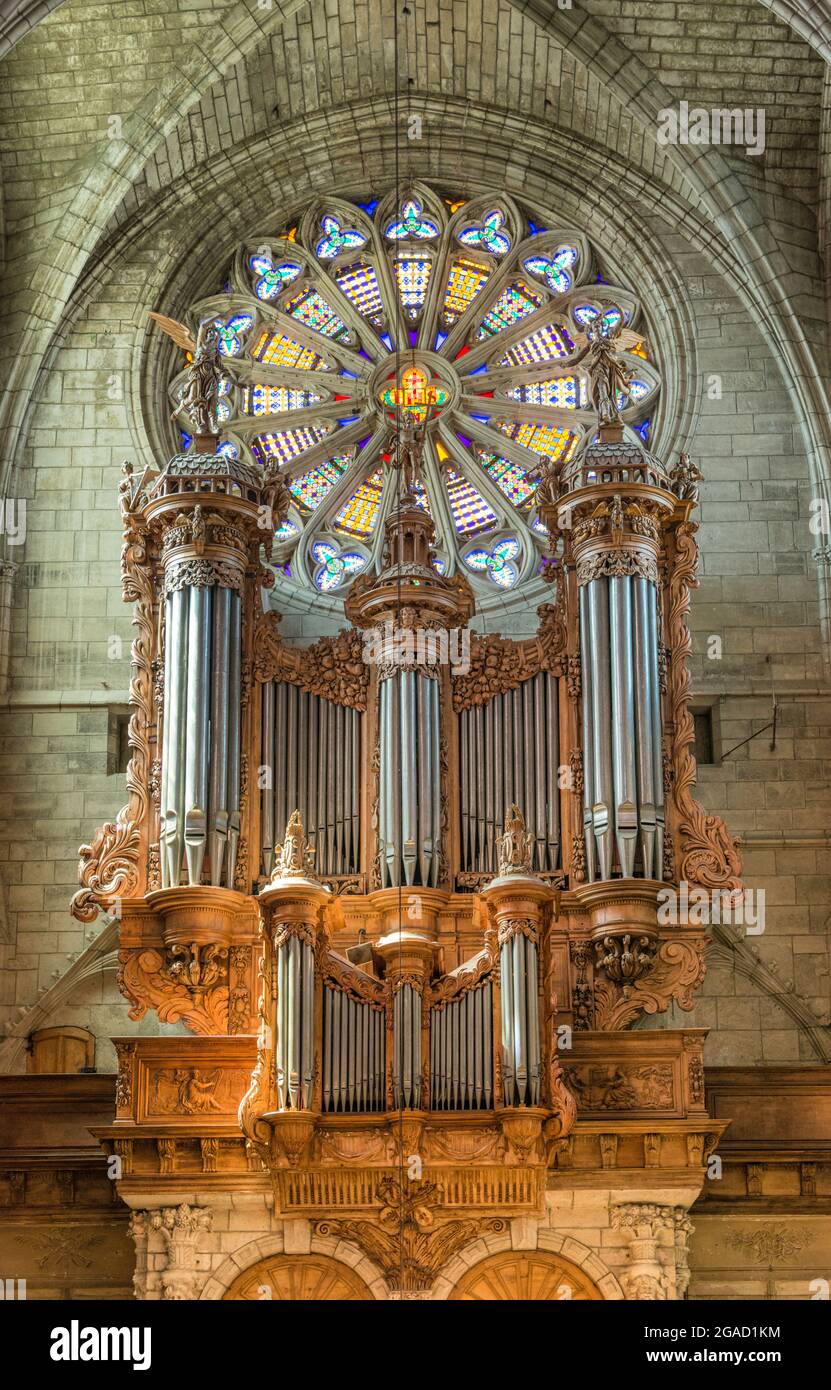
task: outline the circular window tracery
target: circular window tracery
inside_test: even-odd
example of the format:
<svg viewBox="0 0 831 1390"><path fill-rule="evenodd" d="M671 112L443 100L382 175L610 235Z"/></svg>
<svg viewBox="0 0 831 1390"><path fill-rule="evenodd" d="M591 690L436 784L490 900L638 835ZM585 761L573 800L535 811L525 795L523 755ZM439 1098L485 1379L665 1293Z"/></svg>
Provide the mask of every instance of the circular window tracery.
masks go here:
<svg viewBox="0 0 831 1390"><path fill-rule="evenodd" d="M434 564L443 574L461 570L472 583L481 608L539 574L546 539L535 513L536 470L543 456L567 462L595 435L586 372L586 329L595 319L630 330L623 357L632 381L629 399L620 398L625 437L647 440L661 379L651 358L638 301L629 290L606 282L596 254L582 232L552 225L506 196L488 195L467 200L415 184L365 204L335 198L309 205L296 224L237 251L223 294L193 306L194 320L214 317L226 370L218 406L223 451L261 463L276 459L285 470L293 501L277 537L278 585L341 600L354 576L380 563L384 521L399 488L393 461L395 422L408 420L424 434L424 485L417 499L432 516L436 532ZM179 405L185 372L172 382L171 399Z"/></svg>

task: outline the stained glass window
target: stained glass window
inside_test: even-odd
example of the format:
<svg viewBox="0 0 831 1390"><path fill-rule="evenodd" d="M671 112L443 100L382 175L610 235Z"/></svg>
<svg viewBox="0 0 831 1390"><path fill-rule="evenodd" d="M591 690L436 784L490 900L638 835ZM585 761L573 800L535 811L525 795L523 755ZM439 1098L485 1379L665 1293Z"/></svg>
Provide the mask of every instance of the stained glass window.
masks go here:
<svg viewBox="0 0 831 1390"><path fill-rule="evenodd" d="M400 300L406 314L410 318L415 319L419 317L424 304L432 270L432 261L429 257L419 256L414 253L399 255L394 262L394 271Z"/></svg>
<svg viewBox="0 0 831 1390"><path fill-rule="evenodd" d="M299 322L329 338L348 339L349 331L343 321L328 302L313 288L307 287L283 306L283 311Z"/></svg>
<svg viewBox="0 0 831 1390"><path fill-rule="evenodd" d="M315 249L319 258L324 260L333 258L347 251L359 248L366 243L367 237L357 229L344 226L335 215L325 215L322 220L323 235L318 241Z"/></svg>
<svg viewBox="0 0 831 1390"><path fill-rule="evenodd" d="M547 425L516 421L500 421L496 427L509 438L520 444L537 454L555 459L569 459L577 442L578 436L566 429L552 425Z"/></svg>
<svg viewBox="0 0 831 1390"><path fill-rule="evenodd" d="M563 324L553 323L541 327L509 349L499 360L499 366L520 366L553 360L557 360L570 356L574 351L574 344Z"/></svg>
<svg viewBox="0 0 831 1390"><path fill-rule="evenodd" d="M222 355L229 356L235 356L241 353L245 337L253 325L254 320L252 315L241 313L233 314L226 322L217 318L218 340L219 350Z"/></svg>
<svg viewBox="0 0 831 1390"><path fill-rule="evenodd" d="M518 570L514 562L521 552L519 542L512 537L500 540L490 551L484 548L477 548L466 552L464 556L465 564L475 573L487 578L501 588L509 588L516 584L518 577Z"/></svg>
<svg viewBox="0 0 831 1390"><path fill-rule="evenodd" d="M457 237L462 244L470 246L479 246L497 256L505 255L510 249L511 243L510 238L504 231L504 215L498 210L493 210L486 215L482 223L470 226L460 231Z"/></svg>
<svg viewBox="0 0 831 1390"><path fill-rule="evenodd" d="M403 204L400 219L388 223L384 235L391 240L416 239L433 239L438 236L439 230L436 223L422 215L422 204L414 199L409 199Z"/></svg>
<svg viewBox="0 0 831 1390"><path fill-rule="evenodd" d="M467 309L484 287L491 275L490 269L466 258L459 258L452 263L449 273L444 297L443 318L447 325L454 323Z"/></svg>
<svg viewBox="0 0 831 1390"><path fill-rule="evenodd" d="M444 472L447 494L456 530L461 534L474 532L486 529L496 524L497 517L487 502L468 480L449 465Z"/></svg>
<svg viewBox="0 0 831 1390"><path fill-rule="evenodd" d="M501 332L505 329L512 326L541 306L544 298L529 288L523 281L519 280L506 287L486 314L477 335L478 340Z"/></svg>
<svg viewBox="0 0 831 1390"><path fill-rule="evenodd" d="M315 511L352 461L351 456L335 456L289 482L289 488L296 501L306 510Z"/></svg>
<svg viewBox="0 0 831 1390"><path fill-rule="evenodd" d="M301 265L292 261L274 262L270 254L263 252L250 257L249 264L254 274L254 288L258 297L267 301L273 299L298 277L301 271Z"/></svg>
<svg viewBox="0 0 831 1390"><path fill-rule="evenodd" d="M361 315L377 326L384 321L384 310L383 299L374 268L368 263L360 262L351 266L337 270L335 278L339 287Z"/></svg>
<svg viewBox="0 0 831 1390"><path fill-rule="evenodd" d="M384 474L381 469L377 469L363 482L346 502L335 517L333 524L336 529L361 538L369 536L377 524L384 481Z"/></svg>
<svg viewBox="0 0 831 1390"><path fill-rule="evenodd" d="M507 393L508 397L521 402L563 409L585 409L588 404L588 394L585 382L571 374L538 382L532 382L510 389Z"/></svg>
<svg viewBox="0 0 831 1390"><path fill-rule="evenodd" d="M304 213L289 227L263 228L264 245L247 245L230 261L225 300L207 299L192 308L191 322L217 322L226 363L218 409L223 430L236 421L239 434L219 447L249 463L275 461L283 468L292 500L290 518L277 534L285 557L300 542L289 575L293 587L307 585L320 603L339 603L353 575L382 556L382 522L400 489L394 433L404 419L424 430L424 469L415 500L434 520L442 573L478 576L477 601L484 612L499 590L537 582L545 534L535 513L538 461L546 455L564 462L597 433L583 363L586 330L623 314L632 333L625 338L633 388L619 397L625 406L623 436L629 443L648 436L659 380L634 287L592 282L604 250L587 246L582 232L549 230L564 225L554 210L536 210L493 194L468 203L450 188L435 189L417 182L392 195L343 201L320 217ZM171 404L179 403L176 422L189 444L194 428L181 399L184 377L180 367L171 384ZM300 533L315 527L305 546Z"/></svg>
<svg viewBox="0 0 831 1390"><path fill-rule="evenodd" d="M356 573L366 566L366 558L358 552L343 552L329 542L315 542L312 546L312 557L318 567L314 577L316 585L325 592L339 587Z"/></svg>
<svg viewBox="0 0 831 1390"><path fill-rule="evenodd" d="M250 415L280 414L290 411L308 408L321 402L322 397L313 391L274 386L259 383L243 387L242 400L243 413Z"/></svg>
<svg viewBox="0 0 831 1390"><path fill-rule="evenodd" d="M265 331L261 336L252 353L255 360L276 366L305 370L328 370L323 358L312 349L278 332Z"/></svg>
<svg viewBox="0 0 831 1390"><path fill-rule="evenodd" d="M535 255L524 260L523 265L527 272L543 280L554 293L563 293L571 287L571 278L569 271L577 259L577 250L573 247L561 247L551 256Z"/></svg>
<svg viewBox="0 0 831 1390"><path fill-rule="evenodd" d="M533 498L539 481L529 482L525 470L515 463L503 457L485 452L479 452L480 462L512 503L518 507L524 507L530 504Z"/></svg>
<svg viewBox="0 0 831 1390"><path fill-rule="evenodd" d="M276 458L284 464L290 463L305 451L321 441L330 431L331 425L327 423L305 426L276 433L264 433L255 439L253 448L264 457Z"/></svg>

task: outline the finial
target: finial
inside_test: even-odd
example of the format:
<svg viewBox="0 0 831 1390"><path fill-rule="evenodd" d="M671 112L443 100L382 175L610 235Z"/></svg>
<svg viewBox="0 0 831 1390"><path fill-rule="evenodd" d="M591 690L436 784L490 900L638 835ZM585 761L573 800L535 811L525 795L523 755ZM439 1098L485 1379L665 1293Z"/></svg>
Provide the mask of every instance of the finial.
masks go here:
<svg viewBox="0 0 831 1390"><path fill-rule="evenodd" d="M314 850L305 836L303 824L299 810L295 809L292 813L287 824L284 840L281 847L279 860L271 876L272 883L285 878L303 878L316 880L313 864Z"/></svg>
<svg viewBox="0 0 831 1390"><path fill-rule="evenodd" d="M533 835L526 831L526 824L524 816L516 804L511 804L505 819L504 833L497 839L499 877L514 875L528 876L532 874L532 860L534 841Z"/></svg>

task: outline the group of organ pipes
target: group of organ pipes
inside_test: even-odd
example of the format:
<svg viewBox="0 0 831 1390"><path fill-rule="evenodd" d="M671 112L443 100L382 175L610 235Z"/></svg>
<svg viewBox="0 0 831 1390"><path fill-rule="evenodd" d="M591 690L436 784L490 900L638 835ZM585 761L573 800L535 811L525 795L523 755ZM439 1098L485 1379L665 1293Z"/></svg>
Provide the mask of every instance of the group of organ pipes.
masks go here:
<svg viewBox="0 0 831 1390"><path fill-rule="evenodd" d="M201 446L174 458L159 475L125 473L121 489L124 592L136 608L130 801L85 853L73 911L84 919L119 897L122 914L122 987L139 1013L168 1003L174 979L178 1014L197 1032L259 1031L258 1064L240 1108L240 1126L266 1157L298 1162L297 1125L309 1135L321 1118L402 1113L527 1115L559 1134L573 1119L573 1098L564 1086L556 1046L558 1019L584 1027L605 1025L576 1013L574 960L606 974L608 1026L628 1026L639 1014L632 987L663 947L655 906L661 883L677 879L694 803L674 795L689 783L684 607L694 572L695 471L684 458L670 477L659 460L609 427L561 473L550 467L538 489L539 514L549 531L551 602L541 605L537 635L525 641L471 634L469 662L443 662L394 640L404 629L446 633L468 627L476 605L465 577L439 575L431 561L432 519L405 490L388 518L381 568L355 578L344 605L350 627L307 648L284 643L266 594L273 577L263 561L263 507L278 525L287 495L282 479ZM235 943L252 941L260 966L259 997L233 1019L228 996ZM614 974L635 933L637 968Z"/></svg>

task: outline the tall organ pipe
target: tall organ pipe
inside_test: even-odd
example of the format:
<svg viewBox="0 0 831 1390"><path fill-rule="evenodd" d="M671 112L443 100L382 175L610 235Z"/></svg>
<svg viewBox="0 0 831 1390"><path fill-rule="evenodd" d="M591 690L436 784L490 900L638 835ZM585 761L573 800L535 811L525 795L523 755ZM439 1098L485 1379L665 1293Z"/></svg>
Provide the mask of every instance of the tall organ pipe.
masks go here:
<svg viewBox="0 0 831 1390"><path fill-rule="evenodd" d="M192 590L190 596L188 631L188 668L185 803L185 844L188 878L190 885L198 885L201 881L206 842L208 756L210 687L209 689L211 589L199 587Z"/></svg>
<svg viewBox="0 0 831 1390"><path fill-rule="evenodd" d="M509 1106L538 1104L540 1096L541 1058L539 1030L538 946L518 930L500 947L500 970L502 997L502 1046L504 1102Z"/></svg>
<svg viewBox="0 0 831 1390"><path fill-rule="evenodd" d="M332 702L284 682L270 682L263 685L261 765L273 770L273 788L262 791L261 858L263 873L270 874L275 840L278 844L290 814L297 807L315 847L315 870L327 876L354 874L360 870L360 748L361 712Z"/></svg>
<svg viewBox="0 0 831 1390"><path fill-rule="evenodd" d="M495 844L507 807L513 802L522 805L534 842L534 869L554 872L560 865L559 721L558 678L542 671L515 690L496 695L484 705L463 710L459 717L459 738L462 751L462 770L460 790L463 870L486 872L495 870Z"/></svg>
<svg viewBox="0 0 831 1390"><path fill-rule="evenodd" d="M634 724L635 712L633 680L633 628L631 575L609 578L611 682L612 698L612 737L615 840L622 877L633 877L638 833Z"/></svg>
<svg viewBox="0 0 831 1390"><path fill-rule="evenodd" d="M277 948L277 990L278 998L275 1064L278 1105L280 1109L307 1109L311 1108L314 1073L314 953L311 945L291 933Z"/></svg>
<svg viewBox="0 0 831 1390"><path fill-rule="evenodd" d="M233 888L234 884L240 832L240 764L241 742L241 602L239 593L231 592L229 636L228 727L228 805L229 809L226 881L228 887Z"/></svg>
<svg viewBox="0 0 831 1390"><path fill-rule="evenodd" d="M583 721L584 815L588 880L610 878L615 868L624 876L662 877L664 814L663 768L656 588L650 580L639 574L596 578L580 589Z"/></svg>
<svg viewBox="0 0 831 1390"><path fill-rule="evenodd" d="M214 592L212 673L211 686L211 741L209 807L209 859L211 884L216 885L222 884L222 869L227 847L229 812L228 787L228 729L231 712L229 707L230 633L231 590L218 587Z"/></svg>
<svg viewBox="0 0 831 1390"><path fill-rule="evenodd" d="M379 847L383 886L436 886L439 881L441 856L441 744L439 683L423 673L402 669L381 682L379 697Z"/></svg>
<svg viewBox="0 0 831 1390"><path fill-rule="evenodd" d="M393 999L393 1046L392 1069L393 1101L395 1109L418 1109L421 1104L421 1070L422 1066L421 1047L421 996L411 985L404 983L396 992Z"/></svg>
<svg viewBox="0 0 831 1390"><path fill-rule="evenodd" d="M201 884L206 856L211 883L233 887L233 858L222 871L230 826L239 838L240 721L240 595L223 586L184 586L169 593L166 600L165 691L161 783L161 866L163 887L178 887L185 867L189 885Z"/></svg>

